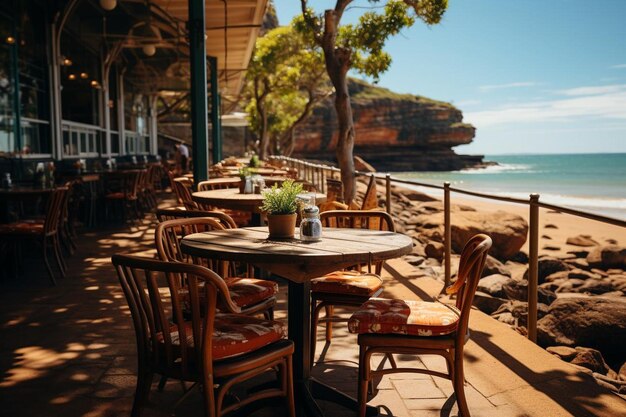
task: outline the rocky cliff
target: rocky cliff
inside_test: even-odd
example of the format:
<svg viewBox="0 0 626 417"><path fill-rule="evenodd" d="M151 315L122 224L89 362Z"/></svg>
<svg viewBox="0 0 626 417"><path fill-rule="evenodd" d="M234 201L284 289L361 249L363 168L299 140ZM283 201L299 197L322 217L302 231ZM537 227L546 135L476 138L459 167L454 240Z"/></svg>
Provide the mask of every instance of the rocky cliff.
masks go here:
<svg viewBox="0 0 626 417"><path fill-rule="evenodd" d="M372 164L379 171L397 171L454 170L482 165L482 156L457 155L452 149L454 146L471 143L476 129L471 125L462 122L463 117L462 112L448 103L428 99L423 97L405 94L400 94L356 80L350 80L350 88L357 139L355 144L354 153ZM293 156L324 160L334 160L337 140L337 123L332 99L329 99L314 110L312 115L305 125L296 132L296 149Z"/></svg>

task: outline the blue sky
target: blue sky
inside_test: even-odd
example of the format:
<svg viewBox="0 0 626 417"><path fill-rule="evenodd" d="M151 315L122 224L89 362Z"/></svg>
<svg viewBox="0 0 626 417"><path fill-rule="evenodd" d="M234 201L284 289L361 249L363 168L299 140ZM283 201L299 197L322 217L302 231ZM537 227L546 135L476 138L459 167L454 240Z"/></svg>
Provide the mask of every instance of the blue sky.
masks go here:
<svg viewBox="0 0 626 417"><path fill-rule="evenodd" d="M414 26L388 41L386 49L393 59L390 70L381 77L379 85L401 93L410 93L450 102L463 111L465 121L477 126L477 134L472 144L455 148L458 152L473 154L615 152L626 152L626 0L449 0L449 6L441 24L429 28L419 21ZM300 9L300 0L275 0L280 24L287 24ZM310 4L318 12L334 7L335 0L310 0ZM356 7L346 13L344 20L355 19L364 9ZM366 0L354 0L353 6L370 6Z"/></svg>

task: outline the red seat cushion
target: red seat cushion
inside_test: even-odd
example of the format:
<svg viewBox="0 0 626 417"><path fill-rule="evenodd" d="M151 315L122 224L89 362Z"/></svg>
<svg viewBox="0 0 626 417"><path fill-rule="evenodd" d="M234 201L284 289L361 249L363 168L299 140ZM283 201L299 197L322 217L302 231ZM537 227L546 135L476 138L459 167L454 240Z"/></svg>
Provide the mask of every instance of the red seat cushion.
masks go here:
<svg viewBox="0 0 626 417"><path fill-rule="evenodd" d="M278 284L272 281L250 278L226 277L225 281L229 289L232 300L240 307L249 306L262 302L275 295L278 293Z"/></svg>
<svg viewBox="0 0 626 417"><path fill-rule="evenodd" d="M214 326L212 349L212 356L214 360L223 359L241 355L258 349L284 338L287 334L285 325L281 322L261 319L249 316L230 314L217 314L215 319ZM184 323L185 328L184 332L188 347L192 349L195 344L190 321ZM178 326L174 324L170 329L170 335L173 345L180 345L180 337ZM163 334L159 333L156 338L163 344Z"/></svg>
<svg viewBox="0 0 626 417"><path fill-rule="evenodd" d="M311 280L311 290L317 292L341 294L350 294L368 297L373 295L383 286L383 280L377 274L369 273L364 273L352 271L337 271L318 278Z"/></svg>
<svg viewBox="0 0 626 417"><path fill-rule="evenodd" d="M6 224L0 225L0 234L39 234L43 233L44 227L44 223L35 221L22 221Z"/></svg>
<svg viewBox="0 0 626 417"><path fill-rule="evenodd" d="M350 333L357 333L400 334L419 336L438 336L452 333L456 330L460 314L459 310L454 306L437 302L417 301L407 301L392 299L373 298L364 303L349 319L348 326Z"/></svg>

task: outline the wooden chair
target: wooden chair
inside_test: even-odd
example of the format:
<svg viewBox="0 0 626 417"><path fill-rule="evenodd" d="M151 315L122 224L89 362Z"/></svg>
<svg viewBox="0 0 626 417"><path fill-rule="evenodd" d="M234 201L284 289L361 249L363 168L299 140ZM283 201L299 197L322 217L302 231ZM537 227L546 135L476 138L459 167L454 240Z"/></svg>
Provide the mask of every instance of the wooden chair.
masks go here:
<svg viewBox="0 0 626 417"><path fill-rule="evenodd" d="M174 179L173 183L178 197L181 200L184 207L189 210L197 210L201 207L192 199L192 192L193 182L189 178L183 177L179 177Z"/></svg>
<svg viewBox="0 0 626 417"><path fill-rule="evenodd" d="M237 177L233 177L227 181L220 181L219 183L215 183L210 180L204 181L198 183L198 191L203 191L221 189L234 188L238 188L240 183L241 183L241 179Z"/></svg>
<svg viewBox="0 0 626 417"><path fill-rule="evenodd" d="M243 227L249 224L251 219L251 213L246 211L227 209L218 208L200 204L197 205L201 209L211 211L222 211L231 217L239 227ZM214 183L209 180L200 182L198 185L198 191L205 191L232 188L238 188L241 182L240 177L233 177L230 181L226 182Z"/></svg>
<svg viewBox="0 0 626 417"><path fill-rule="evenodd" d="M330 178L326 178L326 193L328 202L335 201L343 202L343 184L341 180L337 179Z"/></svg>
<svg viewBox="0 0 626 417"><path fill-rule="evenodd" d="M378 208L378 204L376 184L376 179L374 175L371 175L369 181L368 186L364 195L362 203L360 209L363 210L370 210Z"/></svg>
<svg viewBox="0 0 626 417"><path fill-rule="evenodd" d="M334 306L360 306L372 297L378 296L383 291L383 282L380 276L384 262L380 261L373 264L363 265L355 265L348 270L336 271L311 281L311 347L310 352L311 364L313 364L315 355L318 322L326 322L326 342L330 344L332 337L332 322L347 321L345 318L333 317ZM349 228L359 228L395 232L395 227L392 217L384 211L332 210L320 213L320 219L324 227ZM325 308L326 316L320 319L320 310Z"/></svg>
<svg viewBox="0 0 626 417"><path fill-rule="evenodd" d="M204 416L216 417L247 406L259 400L274 397L285 397L290 417L295 417L292 369L293 342L284 338L286 330L282 323L239 314L241 310L232 300L225 283L216 273L198 265L157 261L133 256L115 255L111 258L130 309L136 335L138 356L138 376L131 416L138 417L147 401L154 373L199 384L204 398ZM225 397L235 385L254 378L267 372L276 372L279 387L265 387L227 405ZM216 315L217 300L229 314Z"/></svg>
<svg viewBox="0 0 626 417"><path fill-rule="evenodd" d="M59 231L63 214L62 208L66 202L69 190L68 187L58 187L52 192L48 202L45 218L40 221L19 221L7 224L0 224L0 242L3 243L0 248L10 245L15 245L25 241L33 240L39 242L42 248L43 259L51 281L53 285L56 285L56 280L48 259L48 248L52 248L57 265L62 277L65 277L65 266L61 257L61 250L59 240Z"/></svg>
<svg viewBox="0 0 626 417"><path fill-rule="evenodd" d="M218 220L224 228L228 229L233 228L237 228L237 225L233 219L226 213L219 211L188 210L174 208L172 209L160 209L156 211L156 215L158 222L162 222L169 220L188 218L209 217Z"/></svg>
<svg viewBox="0 0 626 417"><path fill-rule="evenodd" d="M403 372L424 373L446 378L452 381L461 417L470 417L464 390L463 348L470 336L468 328L470 311L478 282L482 273L487 253L492 244L491 238L480 233L469 240L462 251L457 279L455 283L446 289L447 294L456 295L456 302L455 306L445 304L438 302L372 299L364 304L350 319L348 325L350 333L358 333L358 343L360 347L358 386L359 417L365 417L368 383L375 378L386 374ZM392 369L372 369L370 361L372 355L377 353L410 355L429 354L444 356L447 366L447 373L421 368L398 368L393 360L391 360Z"/></svg>
<svg viewBox="0 0 626 417"><path fill-rule="evenodd" d="M276 304L276 295L278 291L278 284L273 281L236 276L236 272L232 264L224 261L208 259L201 259L185 255L182 251L180 246L182 238L189 234L198 233L213 230L222 230L226 228L216 219L204 217L206 218L193 218L170 220L158 224L155 233L155 238L157 253L162 261L193 263L208 267L223 276L232 298L237 305L242 308L243 314L255 314L261 312L269 319L273 319L273 309Z"/></svg>
<svg viewBox="0 0 626 417"><path fill-rule="evenodd" d="M140 183L142 176L142 171L138 170L129 170L131 171L117 173L115 177L111 179L111 183L116 183L105 195L105 218L109 216L110 208L117 205L121 211L121 216L124 221L131 219L140 220L142 216L139 205L139 193Z"/></svg>

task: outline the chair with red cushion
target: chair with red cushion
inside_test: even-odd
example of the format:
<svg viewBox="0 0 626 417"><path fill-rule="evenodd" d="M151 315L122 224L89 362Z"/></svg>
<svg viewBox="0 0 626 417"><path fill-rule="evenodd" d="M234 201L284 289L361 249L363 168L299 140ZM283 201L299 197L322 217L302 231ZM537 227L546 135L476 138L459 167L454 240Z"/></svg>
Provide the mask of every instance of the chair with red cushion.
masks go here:
<svg viewBox="0 0 626 417"><path fill-rule="evenodd" d="M358 387L359 417L365 417L368 383L377 377L387 374L403 372L424 373L450 379L453 383L460 416L470 417L464 391L463 348L470 336L468 327L470 310L478 282L481 276L488 251L492 244L491 238L480 233L469 240L462 251L456 282L446 289L447 294L456 295L456 305L450 305L439 302L394 300L395 299L372 299L363 304L359 310L353 314L348 323L349 332L358 334L358 343L360 347ZM370 361L372 354L380 353L390 356L394 354L410 355L431 354L444 356L447 366L447 373L421 368L398 368L394 360L390 360L392 367L388 369L372 369Z"/></svg>
<svg viewBox="0 0 626 417"><path fill-rule="evenodd" d="M112 261L117 271L120 283L130 309L136 335L138 356L138 376L131 415L138 417L147 402L154 374L199 384L203 395L205 416L218 416L249 406L259 400L275 397L284 397L290 417L295 417L292 369L293 342L285 338L286 330L283 323L239 314L241 310L232 300L225 282L214 272L201 266L177 262L165 262L132 256L114 255ZM265 385L232 403L224 400L233 387L244 381L248 381L266 373L275 373L278 382L277 387ZM226 314L215 312L218 303Z"/></svg>
<svg viewBox="0 0 626 417"><path fill-rule="evenodd" d="M65 266L61 256L61 252L59 240L59 232L63 215L63 208L68 197L69 187L58 187L52 192L48 201L45 218L41 220L21 221L0 225L0 243L4 243L0 247L19 244L24 241L34 241L39 242L42 248L43 258L52 284L56 286L56 280L48 259L48 248L50 247L53 251L57 265L62 277L65 277Z"/></svg>
<svg viewBox="0 0 626 417"><path fill-rule="evenodd" d="M332 337L332 322L347 321L345 318L333 317L334 306L359 306L371 298L379 295L383 289L383 281L380 275L384 262L377 262L373 264L356 265L346 270L336 271L311 281L311 347L310 351L311 365L314 361L318 322L326 322L326 342L330 344ZM395 227L392 217L388 213L381 211L337 210L331 210L320 213L320 219L324 227L347 228L359 228L395 232ZM320 319L320 312L323 307L326 312L326 316Z"/></svg>
<svg viewBox="0 0 626 417"><path fill-rule="evenodd" d="M237 277L232 264L224 261L208 259L201 259L185 255L181 250L180 245L182 238L190 234L214 230L222 230L226 228L223 224L212 218L189 218L166 221L161 223L157 226L155 233L155 240L158 254L161 260L175 262L182 262L199 264L208 267L223 276L232 298L237 305L242 308L243 314L255 314L261 312L269 319L273 319L273 309L276 303L276 295L278 291L278 284L273 281L244 277Z"/></svg>

